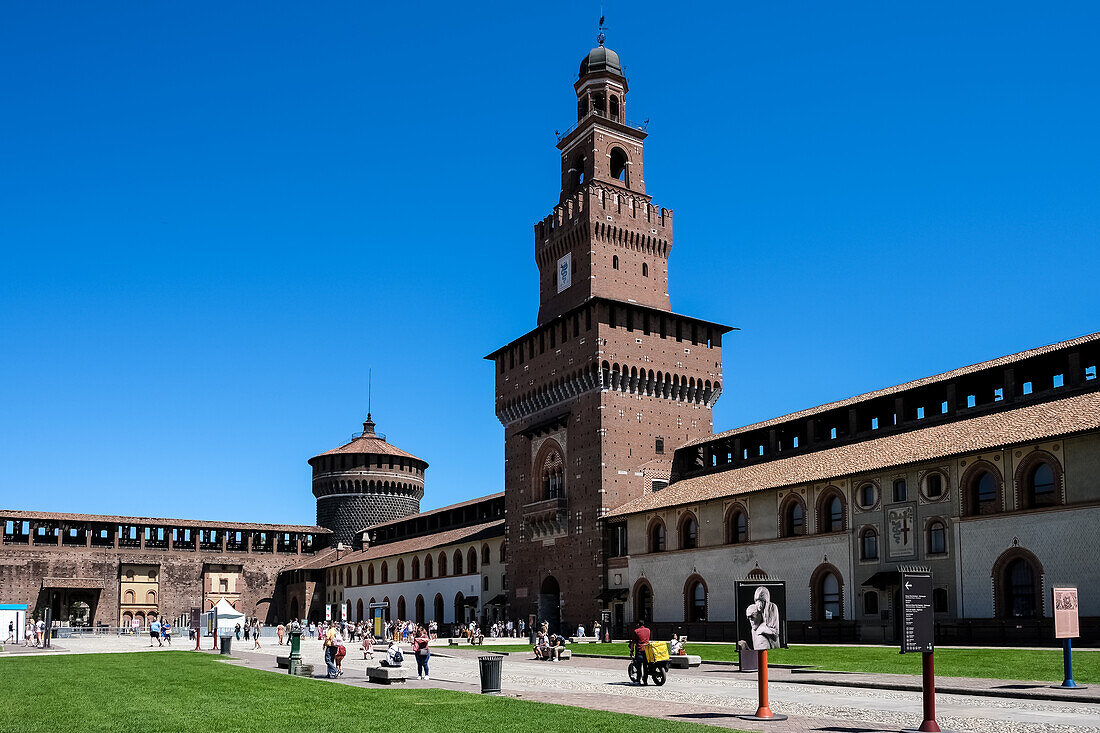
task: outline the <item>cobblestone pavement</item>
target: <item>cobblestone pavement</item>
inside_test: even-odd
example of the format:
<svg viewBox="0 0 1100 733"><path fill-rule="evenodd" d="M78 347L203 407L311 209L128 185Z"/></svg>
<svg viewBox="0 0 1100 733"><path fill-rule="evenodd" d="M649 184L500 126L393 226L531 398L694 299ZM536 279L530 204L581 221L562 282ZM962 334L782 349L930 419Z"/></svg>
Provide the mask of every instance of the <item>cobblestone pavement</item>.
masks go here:
<svg viewBox="0 0 1100 733"><path fill-rule="evenodd" d="M820 731L830 733L880 733L920 724L921 695L917 692L773 681L770 689L772 710L790 716L788 721L763 724L737 719L738 714L752 713L756 707L756 679L730 668L707 665L689 671L673 670L665 687L634 687L627 682L624 660L579 658L557 663L532 661L526 654L513 654L503 660L504 694L518 698L704 723L721 727L793 733ZM1070 702L986 697L966 694L938 694L936 703L940 726L967 733L1100 733L1100 706L1094 701ZM407 661L413 678L405 685L410 688L436 687L471 692L480 691L476 651L440 649L431 656L431 681L417 681L411 653ZM150 651L147 638L105 638L58 640L58 653ZM289 654L289 648L263 639L261 650L251 650L252 642L234 642L233 664L268 670L276 669L273 656ZM350 646L340 682L365 687L365 667L376 665ZM314 664L317 676L324 676L323 652L318 640L304 640L303 661ZM190 649L195 644L177 641L175 648ZM211 647L211 639L204 639L204 648Z"/></svg>

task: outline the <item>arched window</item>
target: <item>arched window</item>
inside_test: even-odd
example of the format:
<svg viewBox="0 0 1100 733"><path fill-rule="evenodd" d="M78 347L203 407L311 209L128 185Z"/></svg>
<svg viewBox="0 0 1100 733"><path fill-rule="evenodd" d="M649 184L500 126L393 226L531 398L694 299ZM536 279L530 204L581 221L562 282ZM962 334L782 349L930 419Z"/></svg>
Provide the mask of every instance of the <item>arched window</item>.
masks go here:
<svg viewBox="0 0 1100 733"><path fill-rule="evenodd" d="M472 574L477 572L477 552L472 546L468 551L467 555L466 568L467 572Z"/></svg>
<svg viewBox="0 0 1100 733"><path fill-rule="evenodd" d="M943 554L947 552L946 528L943 522L939 520L935 520L930 523L928 527L927 550L929 554L936 555Z"/></svg>
<svg viewBox="0 0 1100 733"><path fill-rule="evenodd" d="M416 580L420 579L420 562L419 557L414 556L411 563L411 569L412 579Z"/></svg>
<svg viewBox="0 0 1100 733"><path fill-rule="evenodd" d="M1029 473L1027 480L1026 508L1032 508L1053 505L1057 503L1055 489L1055 474L1050 464L1046 462L1038 462Z"/></svg>
<svg viewBox="0 0 1100 733"><path fill-rule="evenodd" d="M821 497L818 507L818 523L819 531L825 533L839 532L845 530L845 509L842 495L835 489L828 489Z"/></svg>
<svg viewBox="0 0 1100 733"><path fill-rule="evenodd" d="M806 530L805 525L805 509L800 499L793 495L785 502L781 517L781 535L784 537L791 537L804 535Z"/></svg>
<svg viewBox="0 0 1100 733"><path fill-rule="evenodd" d="M644 262L642 265L642 273L643 277L648 277L649 275L648 265Z"/></svg>
<svg viewBox="0 0 1100 733"><path fill-rule="evenodd" d="M878 560L878 535L874 528L865 528L860 535L860 556L861 560Z"/></svg>
<svg viewBox="0 0 1100 733"><path fill-rule="evenodd" d="M124 595L124 602L128 604L133 604L135 601L135 594L133 590L127 590Z"/></svg>
<svg viewBox="0 0 1100 733"><path fill-rule="evenodd" d="M617 255L613 255L612 262L613 269L618 270L619 268L619 259Z"/></svg>
<svg viewBox="0 0 1100 733"><path fill-rule="evenodd" d="M438 556L438 573L439 577L447 577L447 558L445 553L440 552Z"/></svg>
<svg viewBox="0 0 1100 733"><path fill-rule="evenodd" d="M679 543L680 549L695 549L698 545L698 524L694 515L689 512L681 519L679 530Z"/></svg>
<svg viewBox="0 0 1100 733"><path fill-rule="evenodd" d="M431 555L426 555L424 562L424 570L425 578L429 579L433 578L433 559Z"/></svg>
<svg viewBox="0 0 1100 733"><path fill-rule="evenodd" d="M836 575L832 573L826 573L823 577L821 582L822 606L824 619L837 619L841 618L841 611L840 584Z"/></svg>
<svg viewBox="0 0 1100 733"><path fill-rule="evenodd" d="M151 590L147 592L147 601L146 599L147 604L156 604L156 593Z"/></svg>
<svg viewBox="0 0 1100 733"><path fill-rule="evenodd" d="M506 562L506 547L504 543L501 543L499 550L499 562L502 564Z"/></svg>
<svg viewBox="0 0 1100 733"><path fill-rule="evenodd" d="M356 615L355 619L357 622L364 620L364 606L363 601L361 598L356 601ZM292 613L292 618L297 618L297 614Z"/></svg>
<svg viewBox="0 0 1100 733"><path fill-rule="evenodd" d="M1017 558L1008 564L1005 572L1006 602L1006 608L1010 617L1017 618L1031 618L1037 615L1038 604L1035 590L1036 586L1036 580L1034 570L1025 558Z"/></svg>
<svg viewBox="0 0 1100 733"><path fill-rule="evenodd" d="M653 616L653 592L648 582L643 579L638 581L635 587L634 598L635 603L634 614L635 620L642 619L642 620L651 621Z"/></svg>
<svg viewBox="0 0 1100 733"><path fill-rule="evenodd" d="M863 599L863 610L865 615L877 615L879 611L879 601L877 592L873 591L865 592Z"/></svg>
<svg viewBox="0 0 1100 733"><path fill-rule="evenodd" d="M375 567L372 563L368 565L367 573L369 585L374 585L376 581L375 576Z"/></svg>
<svg viewBox="0 0 1100 733"><path fill-rule="evenodd" d="M932 471L927 474L924 480L924 492L926 497L933 500L941 498L944 492L944 482L943 475L936 471Z"/></svg>
<svg viewBox="0 0 1100 733"><path fill-rule="evenodd" d="M905 479L897 479L893 481L893 502L902 502L907 500L907 487Z"/></svg>
<svg viewBox="0 0 1100 733"><path fill-rule="evenodd" d="M463 556L461 550L456 549L453 555L453 575L460 575L464 574L463 567Z"/></svg>
<svg viewBox="0 0 1100 733"><path fill-rule="evenodd" d="M482 557L481 562L483 566L490 564L491 556L491 552L488 544L483 544L481 553Z"/></svg>
<svg viewBox="0 0 1100 733"><path fill-rule="evenodd" d="M996 513L1001 510L999 477L992 466L984 462L973 464L966 474L963 481L964 509L965 516L973 516L984 515Z"/></svg>
<svg viewBox="0 0 1100 733"><path fill-rule="evenodd" d="M405 579L405 567L403 558L399 558L396 568L396 578L398 582L403 582Z"/></svg>
<svg viewBox="0 0 1100 733"><path fill-rule="evenodd" d="M735 505L727 515L726 532L727 542L731 544L741 543L747 541L748 535L747 515L743 508L739 505Z"/></svg>
<svg viewBox="0 0 1100 733"><path fill-rule="evenodd" d="M830 563L823 563L817 567L811 576L810 582L811 598L811 608L813 620L820 621L835 620L843 618L843 583L839 570Z"/></svg>
<svg viewBox="0 0 1100 733"><path fill-rule="evenodd" d="M869 482L861 485L858 491L858 503L863 508L870 508L874 507L877 499L875 485Z"/></svg>
<svg viewBox="0 0 1100 733"><path fill-rule="evenodd" d="M610 118L614 121L619 121L620 115L619 97L615 95L610 95Z"/></svg>
<svg viewBox="0 0 1100 733"><path fill-rule="evenodd" d="M384 561L381 564L381 583L389 583L389 578L388 563Z"/></svg>
<svg viewBox="0 0 1100 733"><path fill-rule="evenodd" d="M627 155L621 148L615 147L610 154L610 167L611 177L620 181L629 186L629 161Z"/></svg>
<svg viewBox="0 0 1100 733"><path fill-rule="evenodd" d="M658 518L651 526L648 534L649 544L648 550L652 553L665 551L666 547L666 535L664 523Z"/></svg>
<svg viewBox="0 0 1100 733"><path fill-rule="evenodd" d="M362 565L359 565L356 571L357 585L362 586L363 584L363 569Z"/></svg>
<svg viewBox="0 0 1100 733"><path fill-rule="evenodd" d="M564 498L564 461L560 447L556 441L549 440L539 451L540 460L535 464L540 466L539 473L543 498L548 500Z"/></svg>
<svg viewBox="0 0 1100 733"><path fill-rule="evenodd" d="M688 622L704 622L707 617L707 590L704 580L697 576L692 576L685 585L685 615L684 620Z"/></svg>
<svg viewBox="0 0 1100 733"><path fill-rule="evenodd" d="M399 596L397 604L397 619L402 620L407 620L406 611L406 605L405 600L403 595Z"/></svg>

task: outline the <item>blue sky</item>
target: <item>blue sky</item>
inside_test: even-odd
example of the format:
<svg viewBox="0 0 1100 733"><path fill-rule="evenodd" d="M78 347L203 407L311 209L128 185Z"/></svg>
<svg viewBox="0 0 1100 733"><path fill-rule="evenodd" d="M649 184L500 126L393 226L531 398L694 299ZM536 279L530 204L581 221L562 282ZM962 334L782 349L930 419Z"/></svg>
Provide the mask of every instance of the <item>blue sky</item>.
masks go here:
<svg viewBox="0 0 1100 733"><path fill-rule="evenodd" d="M430 461L425 509L502 489L502 431L493 413L493 370L481 357L534 326L538 296L531 228L557 201L559 174L553 132L573 123L577 64L594 42L598 3L482 4L43 2L0 6L0 67L4 82L0 145L0 508L312 523L315 515L307 458L346 441L367 413L367 368L374 370L374 417L392 442ZM629 116L650 119L645 178L656 202L677 212L670 285L674 310L741 327L725 341L725 391L714 416L719 430L1099 329L1100 93L1099 7L1092 3L769 3L673 4L606 2L609 46L620 52L630 80Z"/></svg>

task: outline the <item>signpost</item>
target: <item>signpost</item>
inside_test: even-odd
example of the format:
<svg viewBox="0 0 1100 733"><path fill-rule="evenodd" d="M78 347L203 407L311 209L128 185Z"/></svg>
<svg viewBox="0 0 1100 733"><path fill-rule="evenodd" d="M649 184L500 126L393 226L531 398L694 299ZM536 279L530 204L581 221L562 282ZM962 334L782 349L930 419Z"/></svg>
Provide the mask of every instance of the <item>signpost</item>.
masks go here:
<svg viewBox="0 0 1100 733"><path fill-rule="evenodd" d="M786 715L774 713L770 707L768 684L768 649L786 647L785 630L785 613L786 607L785 582L780 580L744 580L735 582L734 594L736 609L738 639L754 649L757 657L758 691L758 709L753 715L737 715L741 719L757 721L783 721L787 719Z"/></svg>
<svg viewBox="0 0 1100 733"><path fill-rule="evenodd" d="M905 729L917 733L942 733L935 716L934 634L934 613L932 605L932 578L929 572L901 572L901 602L902 625L901 653L922 653L923 721L917 729Z"/></svg>
<svg viewBox="0 0 1100 733"><path fill-rule="evenodd" d="M1055 637L1063 640L1064 680L1062 684L1051 686L1060 689L1087 689L1087 687L1079 685L1073 680L1072 661L1072 639L1079 637L1079 617L1078 589L1074 587L1054 587L1052 593Z"/></svg>
<svg viewBox="0 0 1100 733"><path fill-rule="evenodd" d="M388 602L377 602L368 604L373 620L373 636L380 639L382 638L382 617L383 611L389 607Z"/></svg>

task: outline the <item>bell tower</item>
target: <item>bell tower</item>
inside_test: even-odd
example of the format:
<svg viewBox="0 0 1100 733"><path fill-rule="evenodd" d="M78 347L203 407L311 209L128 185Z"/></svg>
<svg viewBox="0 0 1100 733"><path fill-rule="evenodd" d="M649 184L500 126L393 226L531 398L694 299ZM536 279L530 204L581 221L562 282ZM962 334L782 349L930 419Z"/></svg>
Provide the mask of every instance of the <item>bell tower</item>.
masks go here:
<svg viewBox="0 0 1100 733"><path fill-rule="evenodd" d="M533 613L556 630L589 623L622 591L609 588L600 518L613 508L668 483L673 450L683 442L712 435L712 408L722 391L721 345L728 326L673 313L668 292L668 261L672 243L672 211L654 205L646 189L643 164L645 128L626 120L628 84L618 53L605 46L602 30L597 45L582 58L575 86L578 121L558 137L561 171L560 197L549 216L534 224L534 251L539 273L540 303L536 328L488 355L496 374L496 413L505 430L505 488L509 615L525 618Z"/></svg>
<svg viewBox="0 0 1100 733"><path fill-rule="evenodd" d="M626 99L629 88L618 54L604 45L601 31L598 45L583 58L574 87L577 97L577 122L559 137L557 146L561 154L561 186L559 202L550 216L535 225L535 257L540 273L540 298L539 323L544 323L593 297L615 298L669 310L667 262L672 242L672 211L654 206L645 191L644 162L645 127L626 121Z"/></svg>

